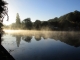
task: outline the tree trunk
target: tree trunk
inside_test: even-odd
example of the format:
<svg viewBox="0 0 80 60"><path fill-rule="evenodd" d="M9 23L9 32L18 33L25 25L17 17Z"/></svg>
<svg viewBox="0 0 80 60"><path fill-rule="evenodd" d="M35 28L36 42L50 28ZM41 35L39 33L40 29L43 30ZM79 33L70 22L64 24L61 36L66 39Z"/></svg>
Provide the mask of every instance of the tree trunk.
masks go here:
<svg viewBox="0 0 80 60"><path fill-rule="evenodd" d="M1 33L0 35L0 46L1 44Z"/></svg>

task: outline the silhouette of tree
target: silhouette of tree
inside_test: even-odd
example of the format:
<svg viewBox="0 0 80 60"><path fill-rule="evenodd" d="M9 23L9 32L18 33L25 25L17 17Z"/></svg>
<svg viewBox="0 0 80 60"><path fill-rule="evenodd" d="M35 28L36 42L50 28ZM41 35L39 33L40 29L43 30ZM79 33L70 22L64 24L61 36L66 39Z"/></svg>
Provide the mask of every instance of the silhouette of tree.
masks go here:
<svg viewBox="0 0 80 60"><path fill-rule="evenodd" d="M38 30L41 28L41 21L40 20L36 20L34 23L34 28Z"/></svg>
<svg viewBox="0 0 80 60"><path fill-rule="evenodd" d="M48 21L42 21L41 26L44 27L48 27Z"/></svg>
<svg viewBox="0 0 80 60"><path fill-rule="evenodd" d="M16 28L19 24L19 28L26 29L30 29L28 30L34 29L41 30L39 29L43 30L41 29L45 30L43 29L48 30L63 30L61 31L66 30L80 30L80 11L75 10L74 12L70 12L66 14L59 17L56 17L52 19L46 20L48 21L43 21L37 20L34 22L31 21L31 18L27 18L22 21L22 23L20 22L20 18L18 13L17 12L16 21ZM15 24L13 24L12 26L13 28ZM20 28L20 26L21 26L21 27Z"/></svg>
<svg viewBox="0 0 80 60"><path fill-rule="evenodd" d="M31 28L32 30L32 23L30 18L27 18L22 21L24 22L22 22L25 27L26 28L30 30Z"/></svg>
<svg viewBox="0 0 80 60"><path fill-rule="evenodd" d="M16 27L19 28L20 28L20 24L21 25L19 13L17 13L16 18Z"/></svg>
<svg viewBox="0 0 80 60"><path fill-rule="evenodd" d="M7 12L8 14L8 9L6 5L8 4L6 1L2 0L0 0L0 46L1 44L1 39L2 29L3 23L2 25L4 17L7 15L7 19L8 21L8 16Z"/></svg>

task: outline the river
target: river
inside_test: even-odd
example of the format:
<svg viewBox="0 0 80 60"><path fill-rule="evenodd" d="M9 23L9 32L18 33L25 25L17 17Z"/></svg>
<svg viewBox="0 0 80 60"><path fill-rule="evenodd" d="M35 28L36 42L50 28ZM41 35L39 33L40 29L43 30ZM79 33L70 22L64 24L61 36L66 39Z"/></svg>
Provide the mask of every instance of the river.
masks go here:
<svg viewBox="0 0 80 60"><path fill-rule="evenodd" d="M26 31L28 32L22 31L24 32L19 31L15 32L13 31L9 32L11 31L5 31L8 32L4 34L2 38L3 40L2 39L2 44L7 51L17 60L80 60L80 32L75 32L71 31L73 32L63 31L64 32L60 31L46 31L48 32L44 31L36 31L38 32L34 31ZM12 32L14 33L11 33Z"/></svg>

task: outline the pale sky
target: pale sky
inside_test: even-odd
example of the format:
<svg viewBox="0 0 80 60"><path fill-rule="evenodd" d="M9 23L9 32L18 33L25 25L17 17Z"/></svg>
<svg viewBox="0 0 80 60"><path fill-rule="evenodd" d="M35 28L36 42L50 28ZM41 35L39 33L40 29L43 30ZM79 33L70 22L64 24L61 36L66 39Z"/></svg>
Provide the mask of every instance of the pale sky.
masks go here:
<svg viewBox="0 0 80 60"><path fill-rule="evenodd" d="M16 17L16 13L19 13L21 20L21 21L26 18L30 17L31 19L31 21L35 21L37 19L41 20L41 21L50 19L56 17L60 17L60 16L70 12L74 12L72 11L76 10L80 11L80 0L6 0L8 3L8 7L9 13L8 11L9 17L9 21L6 21L5 19L4 24L8 25L14 22L15 22Z"/></svg>

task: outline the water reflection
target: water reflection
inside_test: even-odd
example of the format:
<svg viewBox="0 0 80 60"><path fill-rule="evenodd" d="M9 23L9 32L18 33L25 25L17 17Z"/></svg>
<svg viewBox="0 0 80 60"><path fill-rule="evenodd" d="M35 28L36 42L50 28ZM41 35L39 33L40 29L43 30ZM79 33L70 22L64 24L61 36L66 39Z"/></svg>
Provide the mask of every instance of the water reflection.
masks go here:
<svg viewBox="0 0 80 60"><path fill-rule="evenodd" d="M8 45L8 44L5 45L5 43L3 45L10 53L16 60L80 60L80 37L79 39L80 33L78 32L73 33L75 32L50 32L42 33L38 32L40 33L36 33L28 34L30 33L26 34L28 33L23 34L15 33L17 34L11 33L13 34L6 34L6 36L2 39L5 39L1 42L5 42L7 41L7 43L9 42L10 44L13 40L14 44L10 45L12 44ZM17 47L16 45L17 43Z"/></svg>
<svg viewBox="0 0 80 60"><path fill-rule="evenodd" d="M19 46L21 41L21 37L23 36L20 35L13 35L16 39L16 43L18 48Z"/></svg>
<svg viewBox="0 0 80 60"><path fill-rule="evenodd" d="M32 36L34 36L34 37L36 41L40 41L41 40L41 36L44 40L48 38L53 39L57 41L58 40L67 44L75 47L79 47L80 45L80 36L79 38L80 34L78 31L76 34L74 33L75 34L71 33L67 33L63 32L65 33L59 32L61 33L58 32L56 33L51 34L51 33L47 35L42 34L34 35L22 35L20 34L21 35L17 34L10 34L16 38L17 47L19 47L21 41L21 37L23 41L24 40L26 42L30 43L32 38Z"/></svg>
<svg viewBox="0 0 80 60"><path fill-rule="evenodd" d="M80 45L80 37L79 36L80 34L68 34L70 33L66 34L54 35L49 38L51 38L55 40L60 40L60 41L70 45L75 47L79 47Z"/></svg>
<svg viewBox="0 0 80 60"><path fill-rule="evenodd" d="M38 41L42 40L41 39L41 35L37 35L36 37L35 35L35 40Z"/></svg>
<svg viewBox="0 0 80 60"><path fill-rule="evenodd" d="M24 40L26 42L30 43L32 38L32 36L22 36L22 40Z"/></svg>

